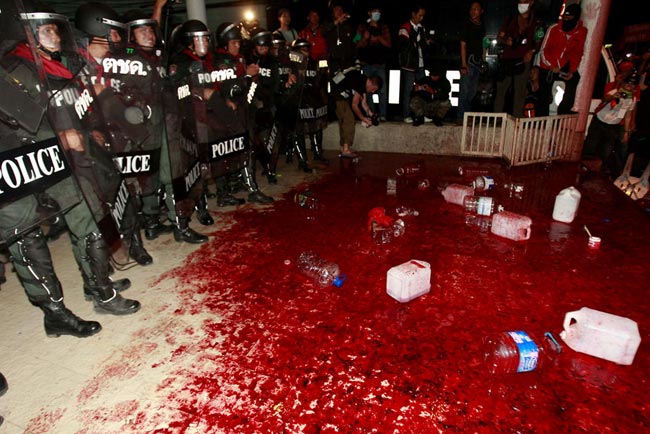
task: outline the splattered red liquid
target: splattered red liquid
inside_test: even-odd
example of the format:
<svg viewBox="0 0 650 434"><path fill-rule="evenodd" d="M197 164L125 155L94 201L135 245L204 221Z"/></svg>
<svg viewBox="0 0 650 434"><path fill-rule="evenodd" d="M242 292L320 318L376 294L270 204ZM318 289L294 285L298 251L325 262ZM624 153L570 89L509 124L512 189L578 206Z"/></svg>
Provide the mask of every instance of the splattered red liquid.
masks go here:
<svg viewBox="0 0 650 434"><path fill-rule="evenodd" d="M439 192L447 183L463 182L456 169L467 160L417 156L427 162L418 176L431 180L431 190L419 191L416 179L399 181L397 197L386 196L386 178L409 161L408 156L371 154L357 164L343 160L333 175L309 187L321 206L315 215L294 204L293 195L307 186L299 186L266 212L248 210L234 214L234 228L219 233L174 272L183 290L177 315L207 315L199 329L184 330L195 338L194 346L178 345L169 360L191 354L197 362L174 372L176 376L160 385L180 414L176 422L160 432L426 433L431 432L646 432L650 427L648 324L648 248L650 241L648 214L598 175L579 173L577 164L553 164L550 168L532 167L508 170L493 162L485 163L498 184L493 193L508 210L529 216L533 221L531 239L517 243L465 225L463 207L446 203ZM539 334L560 331L564 314L585 306L637 320L643 340L632 366L620 366L567 349L535 373L488 375L480 348L483 335L511 330L525 330ZM413 258L432 263L431 292L404 305L394 301L385 291L387 269ZM387 245L374 245L366 227L368 210L380 206L393 211L398 204L419 210L419 217L406 217L406 234ZM295 259L304 250L314 250L325 259L337 262L348 278L343 288L319 288L295 269ZM583 193L578 215L571 226L551 221L554 197L561 189L574 184ZM510 198L499 186L511 180L526 185L522 199ZM588 250L584 224L604 240L600 250Z"/></svg>

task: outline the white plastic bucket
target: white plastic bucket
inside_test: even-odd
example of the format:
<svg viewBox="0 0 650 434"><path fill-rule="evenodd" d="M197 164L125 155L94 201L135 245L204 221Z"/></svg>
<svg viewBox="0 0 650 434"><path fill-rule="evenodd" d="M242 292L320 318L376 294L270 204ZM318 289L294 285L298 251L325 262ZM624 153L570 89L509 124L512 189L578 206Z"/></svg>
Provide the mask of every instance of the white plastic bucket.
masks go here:
<svg viewBox="0 0 650 434"><path fill-rule="evenodd" d="M558 222L571 223L575 218L581 198L581 194L575 187L571 186L560 191L556 197L552 218Z"/></svg>
<svg viewBox="0 0 650 434"><path fill-rule="evenodd" d="M623 365L631 365L641 341L637 323L627 318L584 307L577 311L566 313L564 321L564 330L559 334L567 345L574 350Z"/></svg>

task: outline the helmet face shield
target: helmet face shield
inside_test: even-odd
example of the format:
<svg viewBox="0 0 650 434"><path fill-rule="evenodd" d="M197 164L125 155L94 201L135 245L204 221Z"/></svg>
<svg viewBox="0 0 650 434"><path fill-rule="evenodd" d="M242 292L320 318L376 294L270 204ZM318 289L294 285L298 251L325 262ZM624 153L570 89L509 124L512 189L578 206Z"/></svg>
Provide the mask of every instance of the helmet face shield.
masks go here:
<svg viewBox="0 0 650 434"><path fill-rule="evenodd" d="M155 20L147 19L141 19L127 23L128 37L128 42L129 46L147 51L151 51L157 48L161 48L161 42L162 40L158 24Z"/></svg>
<svg viewBox="0 0 650 434"><path fill-rule="evenodd" d="M196 55L200 57L207 55L210 49L210 36L209 32L194 32L188 35L192 38L192 47Z"/></svg>
<svg viewBox="0 0 650 434"><path fill-rule="evenodd" d="M67 17L59 14L46 12L35 12L31 13L21 13L19 16L24 25L29 28L29 32L34 38L33 45L44 56L53 60L60 61L64 58L77 57L78 52L72 29L68 21ZM28 35L28 43L32 43Z"/></svg>

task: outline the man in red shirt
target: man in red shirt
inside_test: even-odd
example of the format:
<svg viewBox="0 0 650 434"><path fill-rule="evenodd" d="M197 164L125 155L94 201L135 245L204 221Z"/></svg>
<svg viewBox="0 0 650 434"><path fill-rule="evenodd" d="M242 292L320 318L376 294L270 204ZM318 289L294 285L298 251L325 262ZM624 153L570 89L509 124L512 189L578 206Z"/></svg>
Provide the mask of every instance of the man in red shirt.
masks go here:
<svg viewBox="0 0 650 434"><path fill-rule="evenodd" d="M577 70L582 58L587 34L587 30L579 19L581 10L579 4L572 4L567 6L559 22L549 27L543 40L539 55L539 94L540 105L537 109L538 116L547 116L549 112L549 104L551 103L553 83L559 79L565 82L564 98L558 108L558 114L570 114L574 102L576 89L580 78Z"/></svg>
<svg viewBox="0 0 650 434"><path fill-rule="evenodd" d="M328 55L327 42L322 32L322 28L320 24L320 17L318 13L315 9L311 9L308 14L307 17L309 24L299 32L299 38L307 40L311 45L310 56L314 61L326 60Z"/></svg>

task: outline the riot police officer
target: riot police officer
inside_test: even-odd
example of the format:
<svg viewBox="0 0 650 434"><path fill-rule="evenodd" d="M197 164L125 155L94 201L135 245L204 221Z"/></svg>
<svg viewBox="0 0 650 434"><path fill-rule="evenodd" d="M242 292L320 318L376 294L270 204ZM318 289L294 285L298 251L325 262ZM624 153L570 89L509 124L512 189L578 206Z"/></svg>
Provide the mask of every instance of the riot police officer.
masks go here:
<svg viewBox="0 0 650 434"><path fill-rule="evenodd" d="M120 22L118 14L110 7L104 4L92 2L80 5L75 14L75 25L82 34L79 43L89 51L87 58L94 67L95 75L91 77L101 110L95 121L96 131L104 135L104 139L111 145L115 163L122 174L125 186L129 189L130 196L125 205L123 219L118 225L129 247L129 254L140 265L152 264L153 259L144 247L140 230L143 223L141 212L143 194L150 194L149 190L154 188L151 184L151 171L143 172L142 166L137 168L125 165L124 161L132 161L134 154L146 148L152 148L150 137L153 129L146 126L151 124L145 115L146 105L132 93L139 88L131 83L143 70L130 66L139 66L133 62L125 67L126 45L126 26ZM145 157L152 157L149 153Z"/></svg>
<svg viewBox="0 0 650 434"><path fill-rule="evenodd" d="M322 156L322 144L323 130L327 125L327 111L328 105L326 92L322 85L323 79L317 62L310 57L311 44L306 39L295 39L292 44L292 49L307 57L307 65L304 71L302 96L300 100L298 111L298 120L296 130L295 146L300 155L306 156L305 135L309 136L315 161L326 164L329 161Z"/></svg>
<svg viewBox="0 0 650 434"><path fill-rule="evenodd" d="M258 65L258 74L252 78L252 82L248 94L250 102L248 122L253 148L254 160L251 167L255 172L255 161L259 161L262 165L263 171L269 183L273 184L277 183L277 177L271 165L273 157L277 162L278 145L277 141L278 135L278 128L274 121L276 110L274 98L276 93L276 89L279 84L277 60L271 55L272 41L272 33L262 28L257 28L251 35L250 43L252 47L247 63Z"/></svg>
<svg viewBox="0 0 650 434"><path fill-rule="evenodd" d="M150 178L140 179L144 184L153 187L148 189L149 194L144 194L142 198L145 236L149 240L155 239L161 234L174 231L176 240L192 243L206 242L208 238L189 229L187 213L191 215L192 201L182 200L182 190L175 196L173 186L173 164L182 165L178 140L174 140L172 144L168 144L167 123L174 125L176 121L175 110L164 110L165 106L175 105L173 89L167 80L166 70L163 64L163 53L158 22L148 17L141 10L132 10L125 15L128 37L128 47L129 59L146 65L147 74L138 79L126 81L133 83L133 90L129 93L140 105L145 104L148 119L149 135L143 147L157 152L152 153L151 169L158 165L159 170L151 173ZM161 196L164 196L168 220L172 222L172 226L163 224L160 219L161 209ZM181 178L185 172L184 167L179 167L176 176ZM143 158L141 154L135 154L134 158ZM177 209L186 211L177 214ZM172 156L179 161L171 161ZM176 207L175 197L179 199Z"/></svg>
<svg viewBox="0 0 650 434"><path fill-rule="evenodd" d="M246 65L245 57L240 53L242 36L239 25L229 22L221 24L216 30L218 46L214 58L215 71L219 72L216 76L220 83L219 92L226 103L225 110L215 110L214 114L220 119L226 120L226 131L228 135L236 134L240 131L246 131L246 126L248 122L249 108L247 101L253 77L259 74L259 65L255 64ZM241 165L240 174L249 192L247 201L265 204L273 202L272 198L262 193L256 181L255 160L255 151L249 146L244 152L244 158Z"/></svg>
<svg viewBox="0 0 650 434"><path fill-rule="evenodd" d="M81 270L87 297L93 300L97 313L128 314L139 310L140 302L123 298L118 292L131 286L128 279L112 282L109 277L109 252L106 240L93 219L93 212L87 202L70 203L69 198L76 196L75 183L58 181L70 169L76 173L92 168L86 123L88 112L94 108L88 90L75 78L77 71L72 72L60 61L65 52L67 65L80 65L74 46L62 46L73 42L72 33L65 17L40 8L19 14L20 19L3 7L0 31L4 32L3 41L9 42L22 32L10 24L24 24L32 30L36 46L19 41L1 54L0 64L4 73L11 77L18 90L0 121L0 142L3 151L2 160L14 159L24 151L33 165L38 161L38 165L31 168L41 175L40 181L23 179L19 189L13 190L14 201L5 202L7 190L3 188L3 196L0 200L0 230L7 243L16 272L30 301L44 312L44 328L48 335L59 336L63 334L79 337L91 336L101 330L100 324L94 321L84 321L67 309L63 302L63 290L54 270L46 240L38 224L37 212L53 208L42 206L39 199L57 200L69 228L75 258ZM44 111L38 111L38 104L26 111L22 105L33 101L35 95L46 95L49 104L47 119L42 117ZM57 137L65 149L67 159L63 157ZM39 55L43 71L33 60ZM39 155L40 159L29 158L30 152ZM8 15L13 15L9 24L4 20ZM41 93L45 87L47 94Z"/></svg>

